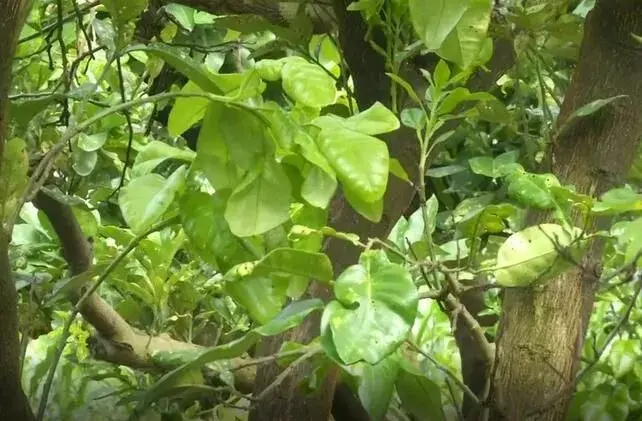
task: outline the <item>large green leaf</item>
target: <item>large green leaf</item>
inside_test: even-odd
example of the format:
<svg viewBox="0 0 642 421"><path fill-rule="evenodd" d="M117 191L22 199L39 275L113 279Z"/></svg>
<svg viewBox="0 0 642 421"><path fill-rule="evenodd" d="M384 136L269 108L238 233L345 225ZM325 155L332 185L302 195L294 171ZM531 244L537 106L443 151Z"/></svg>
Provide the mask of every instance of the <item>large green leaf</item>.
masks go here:
<svg viewBox="0 0 642 421"><path fill-rule="evenodd" d="M556 224L541 224L529 227L510 236L499 249L495 276L498 284L505 287L524 287L545 282L578 263L585 252L588 244L587 240L581 238L582 230L574 227L570 230Z"/></svg>
<svg viewBox="0 0 642 421"><path fill-rule="evenodd" d="M324 69L317 65L309 63L304 59L297 57L291 57L286 60L281 71L283 88L285 92L297 102L303 105L314 108L321 108L334 103L337 93L334 79L329 76Z"/></svg>
<svg viewBox="0 0 642 421"><path fill-rule="evenodd" d="M252 274L247 276L237 276L231 277L226 274L226 278L231 278L225 282L225 290L236 302L247 310L249 316L255 321L260 324L265 324L276 316L281 310L286 301L287 294L288 283L282 279L263 276L256 276ZM234 267L231 271L236 271Z"/></svg>
<svg viewBox="0 0 642 421"><path fill-rule="evenodd" d="M171 136L176 137L182 134L203 118L210 101L206 98L194 96L195 97L181 97L177 98L170 112L167 125L168 132ZM181 90L182 93L205 93L196 83L189 81Z"/></svg>
<svg viewBox="0 0 642 421"><path fill-rule="evenodd" d="M72 153L72 167L77 174L81 176L86 176L92 173L97 163L98 159L98 155L97 151L92 151L88 152L83 150L79 148L75 148Z"/></svg>
<svg viewBox="0 0 642 421"><path fill-rule="evenodd" d="M252 255L248 252L239 239L232 234L224 217L226 202L217 196L201 192L190 191L185 193L179 201L181 221L184 230L191 244L202 259L216 266L220 271L225 272L236 264L252 259Z"/></svg>
<svg viewBox="0 0 642 421"><path fill-rule="evenodd" d="M488 39L487 32L490 21L493 4L493 0L469 0L467 9L460 19L452 32L447 36L439 50L439 55L455 63L464 69L468 68L474 64ZM449 5L453 3L449 1Z"/></svg>
<svg viewBox="0 0 642 421"><path fill-rule="evenodd" d="M313 164L307 173L301 188L301 195L310 205L325 209L329 204L337 188L337 181L335 177L329 174Z"/></svg>
<svg viewBox="0 0 642 421"><path fill-rule="evenodd" d="M528 173L522 170L517 170L508 176L506 179L508 183L507 192L509 196L517 200L524 205L538 209L546 210L555 208L555 203L550 188L560 186L558 179L552 174L536 174Z"/></svg>
<svg viewBox="0 0 642 421"><path fill-rule="evenodd" d="M187 167L182 165L167 179L158 174L148 174L134 179L124 186L119 195L119 204L125 220L135 234L141 234L158 222L173 202L176 196L182 189L185 182Z"/></svg>
<svg viewBox="0 0 642 421"><path fill-rule="evenodd" d="M333 305L326 308L324 316L328 321L332 335L332 339L338 355L345 364L351 364L362 360L375 365L396 349L405 339L415 320L418 301L418 292L410 274L401 266L390 262L383 251L367 251L362 254L359 263L348 268L336 279L334 286L336 300Z"/></svg>
<svg viewBox="0 0 642 421"><path fill-rule="evenodd" d="M455 28L470 6L472 0L434 0L429 5L423 0L409 0L409 5L411 20L414 28L420 38L428 49L433 50L439 49L446 38Z"/></svg>
<svg viewBox="0 0 642 421"><path fill-rule="evenodd" d="M242 183L234 190L229 199L225 213L225 217L228 222L233 233L240 237L246 237L263 233L283 223L289 219L289 209L291 198L291 188L290 181L282 166L268 158L254 170L247 174Z"/></svg>
<svg viewBox="0 0 642 421"><path fill-rule="evenodd" d="M399 364L398 357L393 354L378 363L373 365L366 363L360 365L362 370L359 379L358 394L361 402L373 421L384 420L389 408L390 403L394 393L396 379L399 372Z"/></svg>
<svg viewBox="0 0 642 421"><path fill-rule="evenodd" d="M268 276L278 274L296 275L314 279L320 281L328 281L332 280L334 276L332 264L327 255L323 253L314 253L303 250L290 248L279 248L271 251L258 262L255 267L253 273Z"/></svg>
<svg viewBox="0 0 642 421"><path fill-rule="evenodd" d="M273 146L266 136L267 124L255 114L245 109L237 108L220 103L211 102L207 110L199 138L197 154L205 154L209 157L214 156L218 157L225 162L231 161L235 167L246 170L253 168L265 157L270 155L273 150ZM213 162L212 165L218 165L220 162ZM204 160L203 164L207 164Z"/></svg>
<svg viewBox="0 0 642 421"><path fill-rule="evenodd" d="M178 148L156 140L154 140L144 146L138 153L132 167L132 177L135 178L150 173L161 163L168 159L173 159L190 162L193 160L196 154L192 150Z"/></svg>
<svg viewBox="0 0 642 421"><path fill-rule="evenodd" d="M404 409L418 419L429 421L446 421L446 416L443 410L441 399L441 391L438 385L428 377L420 375L413 370L412 372L402 369L400 371L396 381L396 389L402 403Z"/></svg>
<svg viewBox="0 0 642 421"><path fill-rule="evenodd" d="M395 115L381 103L377 102L366 110L348 118L343 118L332 115L325 115L315 119L314 124L322 128L342 128L364 134L369 135L374 135L381 134L393 131L400 127L399 121Z"/></svg>
<svg viewBox="0 0 642 421"><path fill-rule="evenodd" d="M319 134L317 142L320 149L332 166L342 184L358 198L365 202L374 202L382 198L386 190L389 173L389 155L387 145L379 139L350 130L342 128L323 128Z"/></svg>

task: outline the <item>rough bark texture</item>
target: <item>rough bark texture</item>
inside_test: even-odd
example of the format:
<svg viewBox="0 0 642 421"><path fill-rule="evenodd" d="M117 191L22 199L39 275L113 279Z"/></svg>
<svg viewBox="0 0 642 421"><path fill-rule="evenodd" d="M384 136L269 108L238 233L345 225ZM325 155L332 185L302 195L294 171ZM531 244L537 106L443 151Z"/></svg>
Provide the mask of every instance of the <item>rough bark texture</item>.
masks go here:
<svg viewBox="0 0 642 421"><path fill-rule="evenodd" d="M6 420L29 421L34 419L29 403L22 389L19 369L20 357L18 329L17 296L8 253L9 249L10 235L5 232L4 226L0 226L0 419ZM28 1L16 0L0 0L0 9L2 13L0 17L0 71L0 173L3 169L1 163L4 150L6 123L8 107L8 94L10 89L12 65L18 35L20 31Z"/></svg>
<svg viewBox="0 0 642 421"><path fill-rule="evenodd" d="M560 114L558 128L566 120L572 111L594 100L620 95L629 95L589 117L574 122L556 138L552 147L552 170L565 183L574 184L580 192L589 193L593 187L598 195L623 179L635 155L642 128L642 52L639 44L630 34L642 34L642 2L634 0L601 0L587 18L580 58ZM515 289L505 290L494 381L494 420L523 421L564 421L571 396L569 389L572 385L594 298L595 275L593 269L600 256L600 246L596 243L586 260L588 271L572 270L555 279L541 291Z"/></svg>

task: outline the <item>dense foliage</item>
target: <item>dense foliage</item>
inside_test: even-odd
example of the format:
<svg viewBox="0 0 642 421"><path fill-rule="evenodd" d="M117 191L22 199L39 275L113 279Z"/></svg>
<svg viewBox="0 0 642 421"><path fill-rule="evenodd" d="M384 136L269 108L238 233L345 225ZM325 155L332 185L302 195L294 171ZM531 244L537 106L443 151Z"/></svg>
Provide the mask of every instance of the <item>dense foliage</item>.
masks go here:
<svg viewBox="0 0 642 421"><path fill-rule="evenodd" d="M224 420L246 419L250 405L260 405L268 391L251 394L257 365L268 360L290 368L312 363L312 373L301 387L313 394L334 364L373 420L458 420L463 397L480 402L462 381L461 362L452 327L465 324L482 350L481 358L491 364L502 290L509 288L540 289L570 270L595 271L582 261L599 242L601 258L597 292L567 420L635 420L642 416L642 309L636 303L642 284L638 268L642 245L642 161L636 161L627 179L607 191L584 192L545 169L550 143L563 132L622 101L622 95L601 98L576 108L562 124L555 124L580 50L584 20L594 1L359 0L346 13L360 14L369 26L367 41L384 60L390 96L360 108L337 35L322 13L293 13L286 24L254 14L213 14L181 4L125 0L35 0L22 31L14 61L9 119L0 180L3 222L11 231L10 257L18 291L24 389L37 413L45 419L121 419ZM334 226L335 196L341 194L360 219L381 223L388 187L411 184L419 198L384 238L369 237ZM298 326L313 313L321 314L318 337L308 343L285 341L276 355L259 357L257 343ZM486 87L469 84L498 52L497 39L509 40L515 63ZM389 153L390 140L402 130L414 137L413 165ZM326 254L328 241L359 249L360 257L345 268ZM475 313L461 306L460 297L469 292L484 292L484 309ZM312 281L332 292L331 300L305 293ZM533 223L529 212L547 212L548 221ZM407 71L408 63L421 66L420 78ZM114 320L109 331L95 321Z"/></svg>

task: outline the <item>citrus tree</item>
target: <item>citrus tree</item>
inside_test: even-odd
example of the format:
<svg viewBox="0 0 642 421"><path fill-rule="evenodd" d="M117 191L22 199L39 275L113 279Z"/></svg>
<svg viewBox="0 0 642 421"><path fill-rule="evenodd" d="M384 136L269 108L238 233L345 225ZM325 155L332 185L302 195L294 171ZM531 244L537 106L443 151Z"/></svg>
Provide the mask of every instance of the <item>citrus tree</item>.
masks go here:
<svg viewBox="0 0 642 421"><path fill-rule="evenodd" d="M361 0L357 1L197 0L0 0L0 214L3 224L0 233L0 415L2 419L273 420L635 420L642 416L640 309L642 233L642 161L638 150L642 124L642 5L632 0L450 0Z"/></svg>

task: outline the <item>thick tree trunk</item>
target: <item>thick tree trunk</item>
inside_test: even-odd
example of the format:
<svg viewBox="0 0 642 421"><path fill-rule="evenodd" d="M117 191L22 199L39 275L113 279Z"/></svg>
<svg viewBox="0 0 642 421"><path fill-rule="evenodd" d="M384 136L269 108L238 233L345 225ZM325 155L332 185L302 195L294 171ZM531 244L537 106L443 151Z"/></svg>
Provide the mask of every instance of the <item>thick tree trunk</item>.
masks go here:
<svg viewBox="0 0 642 421"><path fill-rule="evenodd" d="M0 229L0 419L5 420L29 421L34 419L29 403L22 390L19 366L20 352L19 348L17 302L17 296L8 253L10 234L5 232L3 220ZM26 7L28 2L20 0L0 0L0 76L0 172L3 171L2 160L4 149L9 89L10 91L12 65L17 39L23 20Z"/></svg>
<svg viewBox="0 0 642 421"><path fill-rule="evenodd" d="M600 0L587 18L580 58L562 108L558 123L559 128L574 110L592 101L619 95L628 95L588 117L574 122L556 138L552 147L552 170L565 183L574 184L581 193L589 193L593 189L598 195L623 179L635 155L642 129L642 48L632 35L642 33L642 2L635 0ZM514 289L504 291L503 310L500 325L493 393L494 413L491 419L514 421L564 421L572 395L572 386L593 302L596 277L593 273L601 253L600 244L594 244L585 262L586 271L572 270L555 279L542 290Z"/></svg>

